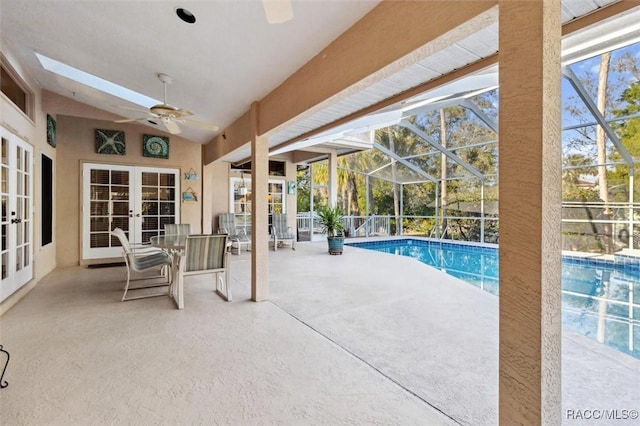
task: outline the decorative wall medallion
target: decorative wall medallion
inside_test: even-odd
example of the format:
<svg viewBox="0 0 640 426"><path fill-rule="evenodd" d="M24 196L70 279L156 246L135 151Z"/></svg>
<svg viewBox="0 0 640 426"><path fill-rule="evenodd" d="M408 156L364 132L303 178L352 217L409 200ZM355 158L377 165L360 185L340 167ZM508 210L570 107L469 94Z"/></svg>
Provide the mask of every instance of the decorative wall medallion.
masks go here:
<svg viewBox="0 0 640 426"><path fill-rule="evenodd" d="M53 147L56 147L56 121L51 115L47 114L47 143Z"/></svg>
<svg viewBox="0 0 640 426"><path fill-rule="evenodd" d="M95 129L95 142L96 152L100 154L125 155L126 153L125 136L124 131Z"/></svg>
<svg viewBox="0 0 640 426"><path fill-rule="evenodd" d="M169 159L169 137L147 135L143 135L143 156L148 157L162 158Z"/></svg>

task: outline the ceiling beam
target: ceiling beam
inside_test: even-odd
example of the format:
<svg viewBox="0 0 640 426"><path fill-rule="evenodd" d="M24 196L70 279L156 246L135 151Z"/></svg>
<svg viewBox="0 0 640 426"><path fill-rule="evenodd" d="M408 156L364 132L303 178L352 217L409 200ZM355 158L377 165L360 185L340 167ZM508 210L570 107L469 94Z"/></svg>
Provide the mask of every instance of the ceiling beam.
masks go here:
<svg viewBox="0 0 640 426"><path fill-rule="evenodd" d="M562 26L562 34L563 36L567 35L591 25L597 24L599 22L639 6L640 4L637 0L623 0L618 2L602 7L593 12L578 19L568 22Z"/></svg>
<svg viewBox="0 0 640 426"><path fill-rule="evenodd" d="M496 1L465 2L463 8L459 2L445 1L409 1L405 2L383 1L371 11L260 101L260 134L265 134L290 124L368 87L445 47L465 39L497 19Z"/></svg>
<svg viewBox="0 0 640 426"><path fill-rule="evenodd" d="M407 99L443 85L462 78L473 73L484 69L497 63L497 55L494 55L454 71L448 74L420 85L355 112L333 122L327 124L290 140L282 143L272 148L272 150L280 149L302 140L307 139L316 135L370 114L379 112L383 109L400 103Z"/></svg>

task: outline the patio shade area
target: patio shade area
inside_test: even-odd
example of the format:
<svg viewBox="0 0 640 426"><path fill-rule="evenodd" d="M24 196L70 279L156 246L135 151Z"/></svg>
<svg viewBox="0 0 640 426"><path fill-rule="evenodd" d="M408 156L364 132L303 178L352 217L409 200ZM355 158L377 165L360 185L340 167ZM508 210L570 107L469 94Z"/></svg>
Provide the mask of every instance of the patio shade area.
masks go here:
<svg viewBox="0 0 640 426"><path fill-rule="evenodd" d="M57 269L1 319L2 344L12 355L4 378L10 385L0 391L3 423L10 424L275 424L371 424L488 425L497 424L498 298L412 259L350 247L340 256L327 256L325 243L301 243L293 250L269 252L271 301L250 303L250 255L231 256L231 282L235 300L229 304L217 296L208 278L195 277L185 284L185 311L178 311L168 297L120 303L124 267L93 269L78 267ZM628 383L640 383L640 361L565 330L563 340L563 409L579 410L596 407L633 408L640 398L640 389Z"/></svg>

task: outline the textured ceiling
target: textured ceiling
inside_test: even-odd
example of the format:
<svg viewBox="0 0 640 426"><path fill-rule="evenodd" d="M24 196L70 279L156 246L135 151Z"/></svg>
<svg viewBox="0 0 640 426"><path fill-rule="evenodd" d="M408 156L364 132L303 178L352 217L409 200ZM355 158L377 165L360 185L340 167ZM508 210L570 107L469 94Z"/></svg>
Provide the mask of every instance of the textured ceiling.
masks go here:
<svg viewBox="0 0 640 426"><path fill-rule="evenodd" d="M168 89L167 103L195 112L194 119L214 123L223 129L250 108L251 103L262 98L375 6L378 0L340 2L334 1L293 1L294 19L282 24L268 24L261 0L224 1L108 0L77 1L41 0L0 0L0 29L2 38L43 88L131 119L141 114L116 108L109 105L137 106L45 71L34 56L36 52L102 78L159 100L163 97L163 85L156 77L156 73L166 73L173 77L173 83ZM175 12L176 6L188 9L196 16L196 23L192 25L180 21ZM214 134L188 130L182 135L199 143L208 142Z"/></svg>

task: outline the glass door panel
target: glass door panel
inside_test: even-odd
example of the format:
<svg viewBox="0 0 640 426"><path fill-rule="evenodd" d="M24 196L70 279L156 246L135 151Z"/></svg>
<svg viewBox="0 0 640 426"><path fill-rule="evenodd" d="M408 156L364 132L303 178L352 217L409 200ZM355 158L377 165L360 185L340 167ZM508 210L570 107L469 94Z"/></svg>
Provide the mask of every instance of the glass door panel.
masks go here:
<svg viewBox="0 0 640 426"><path fill-rule="evenodd" d="M110 236L109 232L117 227L122 229L132 243L148 243L151 237L161 233L165 223L179 223L177 204L179 170L175 169L162 169L86 163L84 167L84 200L83 259L92 259L121 256L119 240Z"/></svg>
<svg viewBox="0 0 640 426"><path fill-rule="evenodd" d="M179 209L176 208L179 189L177 186L179 179L178 171L174 169L138 168L138 180L142 183L141 190L141 242L146 243L150 242L150 238L163 233L165 224L179 223L179 219L176 213Z"/></svg>
<svg viewBox="0 0 640 426"><path fill-rule="evenodd" d="M235 214L235 218L236 226L245 230L248 236L251 234L251 205L252 207L251 179L239 178L231 178L230 183L230 192L231 196L230 203L230 211ZM269 230L271 226L273 213L286 213L285 198L284 194L285 182L280 180L268 180L268 215Z"/></svg>
<svg viewBox="0 0 640 426"><path fill-rule="evenodd" d="M117 227L123 229L127 234L131 228L133 208L131 198L131 172L127 166L117 166L102 164L84 164L83 169L83 259L91 259L105 257L114 257L120 255L119 240L111 237L110 231Z"/></svg>
<svg viewBox="0 0 640 426"><path fill-rule="evenodd" d="M5 299L33 277L32 264L32 147L28 144L0 127L1 145L0 180L0 199L2 203L2 212L0 220L1 240L0 260L2 265L0 291L0 301Z"/></svg>
<svg viewBox="0 0 640 426"><path fill-rule="evenodd" d="M8 278L10 266L9 261L9 253L8 240L12 237L9 233L12 228L9 224L8 212L10 208L9 203L9 196L10 176L8 152L9 140L2 137L1 141L2 147L2 157L0 167L1 179L2 185L1 183L2 216L1 220L2 238L2 249L1 254L2 270L1 277L3 281Z"/></svg>

